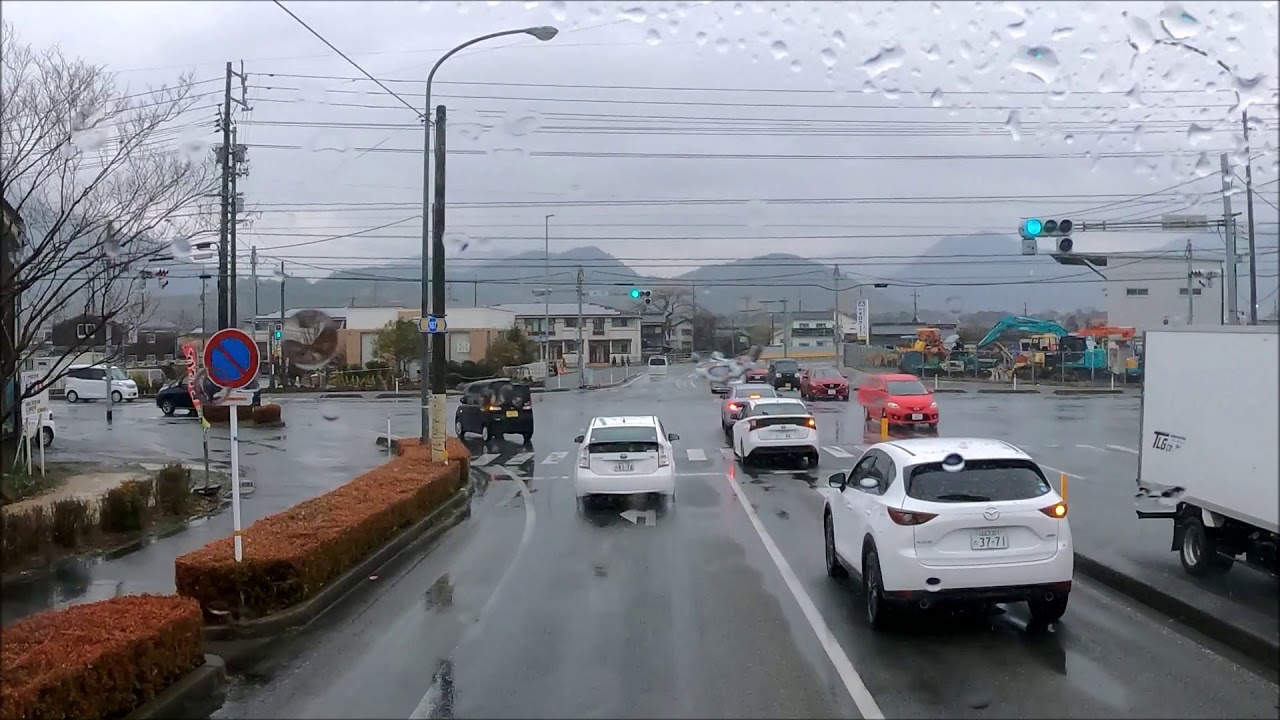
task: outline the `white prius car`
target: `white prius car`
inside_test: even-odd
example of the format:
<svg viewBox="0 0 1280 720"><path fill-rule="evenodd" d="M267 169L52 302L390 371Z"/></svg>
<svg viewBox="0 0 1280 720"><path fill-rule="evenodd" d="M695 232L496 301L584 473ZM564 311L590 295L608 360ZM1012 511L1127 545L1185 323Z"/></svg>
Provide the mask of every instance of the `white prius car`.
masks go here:
<svg viewBox="0 0 1280 720"><path fill-rule="evenodd" d="M1055 622L1064 614L1072 585L1074 556L1066 505L1032 458L1014 445L990 439L917 438L879 443L868 448L850 472L831 475L825 493L824 534L827 572L835 578L851 572L861 580L867 618L872 628L883 629L899 607L909 604L924 608L954 602L1027 602L1034 622Z"/></svg>
<svg viewBox="0 0 1280 720"><path fill-rule="evenodd" d="M679 439L678 435L666 432L657 416L593 417L585 434L574 438L580 446L574 478L575 490L580 508L591 496L657 494L669 505L675 502L675 479L672 442Z"/></svg>
<svg viewBox="0 0 1280 720"><path fill-rule="evenodd" d="M816 421L803 402L788 398L762 398L745 400L738 417L732 427L732 446L736 457L749 464L766 456L795 458L804 468L816 466L819 461L819 443Z"/></svg>

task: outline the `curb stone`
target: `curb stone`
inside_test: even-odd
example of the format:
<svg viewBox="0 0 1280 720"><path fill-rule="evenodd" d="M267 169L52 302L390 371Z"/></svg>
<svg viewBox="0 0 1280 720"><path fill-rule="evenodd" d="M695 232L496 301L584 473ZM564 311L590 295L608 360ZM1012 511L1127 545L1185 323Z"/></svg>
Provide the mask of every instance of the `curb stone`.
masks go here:
<svg viewBox="0 0 1280 720"><path fill-rule="evenodd" d="M376 551L329 583L315 595L291 607L264 617L225 625L207 625L202 629L205 643L221 643L268 638L305 626L335 605L347 595L367 583L370 576L400 553L421 540L428 543L470 516L471 485L468 478L465 486L452 498L425 518L401 531ZM237 648L230 648L228 660L234 662Z"/></svg>
<svg viewBox="0 0 1280 720"><path fill-rule="evenodd" d="M1215 614L1195 606L1180 598L1141 580L1077 552L1074 557L1077 570L1089 578L1205 635L1234 648L1254 660L1262 663L1272 670L1280 669L1280 644L1275 637L1269 637L1231 623Z"/></svg>
<svg viewBox="0 0 1280 720"><path fill-rule="evenodd" d="M1090 388L1088 389L1057 389L1053 390L1053 395L1064 396L1077 396L1100 395L1117 395L1124 394L1125 390L1120 389Z"/></svg>
<svg viewBox="0 0 1280 720"><path fill-rule="evenodd" d="M1042 392L1038 389L1030 388L1021 388L1017 389L1009 388L981 388L976 390L976 393L983 394L1039 394Z"/></svg>
<svg viewBox="0 0 1280 720"><path fill-rule="evenodd" d="M225 662L217 655L206 654L204 664L184 676L168 688L127 715L125 720L169 720L175 718L207 718L223 706L227 693L228 681Z"/></svg>

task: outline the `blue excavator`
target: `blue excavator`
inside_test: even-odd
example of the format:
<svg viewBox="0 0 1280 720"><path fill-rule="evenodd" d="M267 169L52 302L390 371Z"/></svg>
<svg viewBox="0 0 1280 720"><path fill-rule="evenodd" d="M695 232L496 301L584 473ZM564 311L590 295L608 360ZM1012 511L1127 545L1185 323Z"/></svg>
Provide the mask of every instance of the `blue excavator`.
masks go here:
<svg viewBox="0 0 1280 720"><path fill-rule="evenodd" d="M1044 353L1046 369L1061 372L1065 375L1088 375L1107 371L1107 352L1105 348L1098 346L1094 338L1073 335L1058 323L1029 317L1010 315L998 321L977 345L978 349L992 345L1007 331L1017 331L1033 335L1051 335L1057 338L1056 350L1049 350Z"/></svg>

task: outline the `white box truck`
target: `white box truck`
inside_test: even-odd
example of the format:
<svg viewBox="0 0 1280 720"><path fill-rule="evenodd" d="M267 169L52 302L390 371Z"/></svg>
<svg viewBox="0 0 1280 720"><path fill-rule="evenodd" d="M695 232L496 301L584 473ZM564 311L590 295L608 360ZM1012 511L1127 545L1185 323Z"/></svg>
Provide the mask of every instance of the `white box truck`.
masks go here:
<svg viewBox="0 0 1280 720"><path fill-rule="evenodd" d="M1277 419L1280 412L1278 333L1274 326L1226 326L1213 328L1160 329L1145 332L1138 474L1137 513L1140 518L1173 519L1172 550L1178 552L1184 569L1196 577L1224 573L1238 561L1277 576L1278 508L1280 504L1280 473Z"/></svg>

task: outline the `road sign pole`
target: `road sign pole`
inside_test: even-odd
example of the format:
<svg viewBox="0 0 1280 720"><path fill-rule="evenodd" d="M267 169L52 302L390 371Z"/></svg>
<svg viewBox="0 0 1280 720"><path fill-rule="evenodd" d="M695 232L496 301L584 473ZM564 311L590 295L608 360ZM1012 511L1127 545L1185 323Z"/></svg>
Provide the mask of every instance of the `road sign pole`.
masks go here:
<svg viewBox="0 0 1280 720"><path fill-rule="evenodd" d="M233 530L234 559L238 563L243 561L243 549L241 503L241 483L238 451L239 407L252 402L252 392L247 395L238 391L256 380L260 367L260 359L256 343L248 334L238 328L226 328L217 332L206 345L203 356L207 377L217 385L227 390L225 403L229 408Z"/></svg>
<svg viewBox="0 0 1280 720"><path fill-rule="evenodd" d="M238 448L238 414L239 406L230 406L230 445L231 467L232 501L234 557L237 563L242 562L243 558L241 502Z"/></svg>

